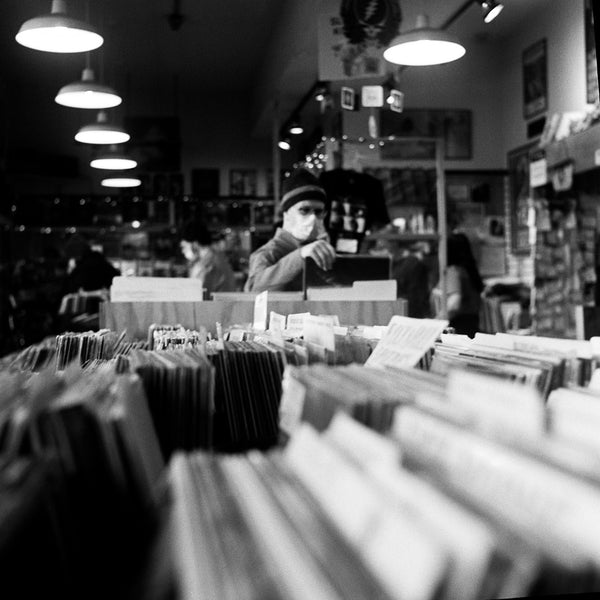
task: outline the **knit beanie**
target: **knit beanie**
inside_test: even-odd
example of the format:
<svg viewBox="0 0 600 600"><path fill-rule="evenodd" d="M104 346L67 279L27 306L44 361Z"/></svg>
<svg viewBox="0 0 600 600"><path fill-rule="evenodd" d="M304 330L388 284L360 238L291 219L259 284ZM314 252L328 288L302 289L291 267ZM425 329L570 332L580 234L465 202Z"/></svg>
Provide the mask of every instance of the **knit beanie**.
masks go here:
<svg viewBox="0 0 600 600"><path fill-rule="evenodd" d="M291 176L285 179L282 185L282 197L280 203L280 210L282 213L286 211L296 203L306 200L316 200L326 203L327 197L325 191L315 176L305 169L300 169L291 174Z"/></svg>

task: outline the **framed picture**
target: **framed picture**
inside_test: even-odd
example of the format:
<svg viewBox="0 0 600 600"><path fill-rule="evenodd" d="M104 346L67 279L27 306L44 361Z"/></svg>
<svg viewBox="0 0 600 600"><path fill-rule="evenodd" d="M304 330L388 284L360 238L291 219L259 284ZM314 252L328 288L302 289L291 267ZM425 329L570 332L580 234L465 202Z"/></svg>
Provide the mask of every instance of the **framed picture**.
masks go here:
<svg viewBox="0 0 600 600"><path fill-rule="evenodd" d="M530 179L530 168L531 154L537 147L537 143L533 142L519 147L509 152L507 156L508 179L509 185L509 201L507 205L507 220L509 231L510 248L514 254L530 254L531 248L529 241L528 213L529 207L529 200L531 196Z"/></svg>
<svg viewBox="0 0 600 600"><path fill-rule="evenodd" d="M547 60L546 41L547 40L543 39L524 50L522 57L524 114L525 119L529 119L548 110Z"/></svg>
<svg viewBox="0 0 600 600"><path fill-rule="evenodd" d="M230 170L229 187L229 192L231 196L235 196L244 197L242 196L253 197L257 195L257 171L253 169L238 169L236 170Z"/></svg>
<svg viewBox="0 0 600 600"><path fill-rule="evenodd" d="M340 91L341 101L341 106L343 109L352 111L355 110L355 92L353 88L342 86Z"/></svg>

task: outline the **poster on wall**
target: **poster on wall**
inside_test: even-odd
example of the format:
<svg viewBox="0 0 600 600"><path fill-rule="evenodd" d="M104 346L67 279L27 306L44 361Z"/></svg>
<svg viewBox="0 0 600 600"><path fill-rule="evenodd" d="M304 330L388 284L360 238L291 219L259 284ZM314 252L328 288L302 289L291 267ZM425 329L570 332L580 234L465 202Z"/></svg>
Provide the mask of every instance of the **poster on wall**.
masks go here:
<svg viewBox="0 0 600 600"><path fill-rule="evenodd" d="M524 51L522 56L523 80L524 117L528 119L546 111L548 107L547 57L546 50L546 40L544 39L530 46Z"/></svg>
<svg viewBox="0 0 600 600"><path fill-rule="evenodd" d="M530 253L531 247L529 236L528 216L531 193L530 182L530 165L532 151L538 147L536 141L508 152L507 161L510 201L508 207L508 222L510 229L509 236L512 253L521 255Z"/></svg>
<svg viewBox="0 0 600 600"><path fill-rule="evenodd" d="M586 0L585 7L585 50L586 72L586 87L587 103L594 104L599 101L598 71L596 61L596 51L593 12L591 5L591 0Z"/></svg>
<svg viewBox="0 0 600 600"><path fill-rule="evenodd" d="M318 24L319 56L319 79L324 81L383 76L386 70L386 62L383 57L383 51L399 33L401 18L400 6L397 0L321 0Z"/></svg>

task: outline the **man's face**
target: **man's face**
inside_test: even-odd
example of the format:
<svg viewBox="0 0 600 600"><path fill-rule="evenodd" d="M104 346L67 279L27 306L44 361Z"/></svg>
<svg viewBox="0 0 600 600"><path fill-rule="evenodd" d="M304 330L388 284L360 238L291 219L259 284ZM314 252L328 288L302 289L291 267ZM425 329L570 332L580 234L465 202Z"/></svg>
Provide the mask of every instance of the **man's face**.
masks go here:
<svg viewBox="0 0 600 600"><path fill-rule="evenodd" d="M292 206L283 214L283 228L290 233L297 239L302 242L311 241L317 238L324 230L325 206L323 202L319 200L304 200Z"/></svg>

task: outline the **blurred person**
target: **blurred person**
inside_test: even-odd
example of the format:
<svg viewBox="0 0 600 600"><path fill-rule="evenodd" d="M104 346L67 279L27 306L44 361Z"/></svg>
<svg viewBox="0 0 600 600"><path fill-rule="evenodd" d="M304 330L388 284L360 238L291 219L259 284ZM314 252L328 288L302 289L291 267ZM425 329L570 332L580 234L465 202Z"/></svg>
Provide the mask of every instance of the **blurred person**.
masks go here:
<svg viewBox="0 0 600 600"><path fill-rule="evenodd" d="M335 259L335 249L331 246L324 224L327 196L317 178L305 169L300 169L284 181L279 209L283 216L283 223L271 240L253 252L250 257L248 278L244 290L260 292L267 290L278 291L298 291L302 289L302 273L305 259L312 258L318 267L326 271L330 269Z"/></svg>
<svg viewBox="0 0 600 600"><path fill-rule="evenodd" d="M79 290L90 291L110 288L113 278L122 274L104 256L103 254L94 250L89 245L85 245L81 253L81 256L77 259L74 267L68 276L67 285L69 291L75 292Z"/></svg>
<svg viewBox="0 0 600 600"><path fill-rule="evenodd" d="M447 247L447 270L446 281L447 307L449 326L454 328L456 333L463 334L473 337L479 329L479 317L481 302L481 294L484 286L474 258L469 240L464 233L453 233L448 236Z"/></svg>
<svg viewBox="0 0 600 600"><path fill-rule="evenodd" d="M408 303L408 316L415 318L426 318L431 316L430 299L429 269L423 258L427 250L423 243L418 242L406 248L401 248L397 244L391 249L392 259L392 278L397 281L397 297L406 299Z"/></svg>
<svg viewBox="0 0 600 600"><path fill-rule="evenodd" d="M189 277L200 279L209 296L214 292L222 292L235 291L237 287L233 270L225 254L217 248L213 242L211 234L200 221L193 219L184 225L180 234L180 248L183 255L188 261Z"/></svg>

